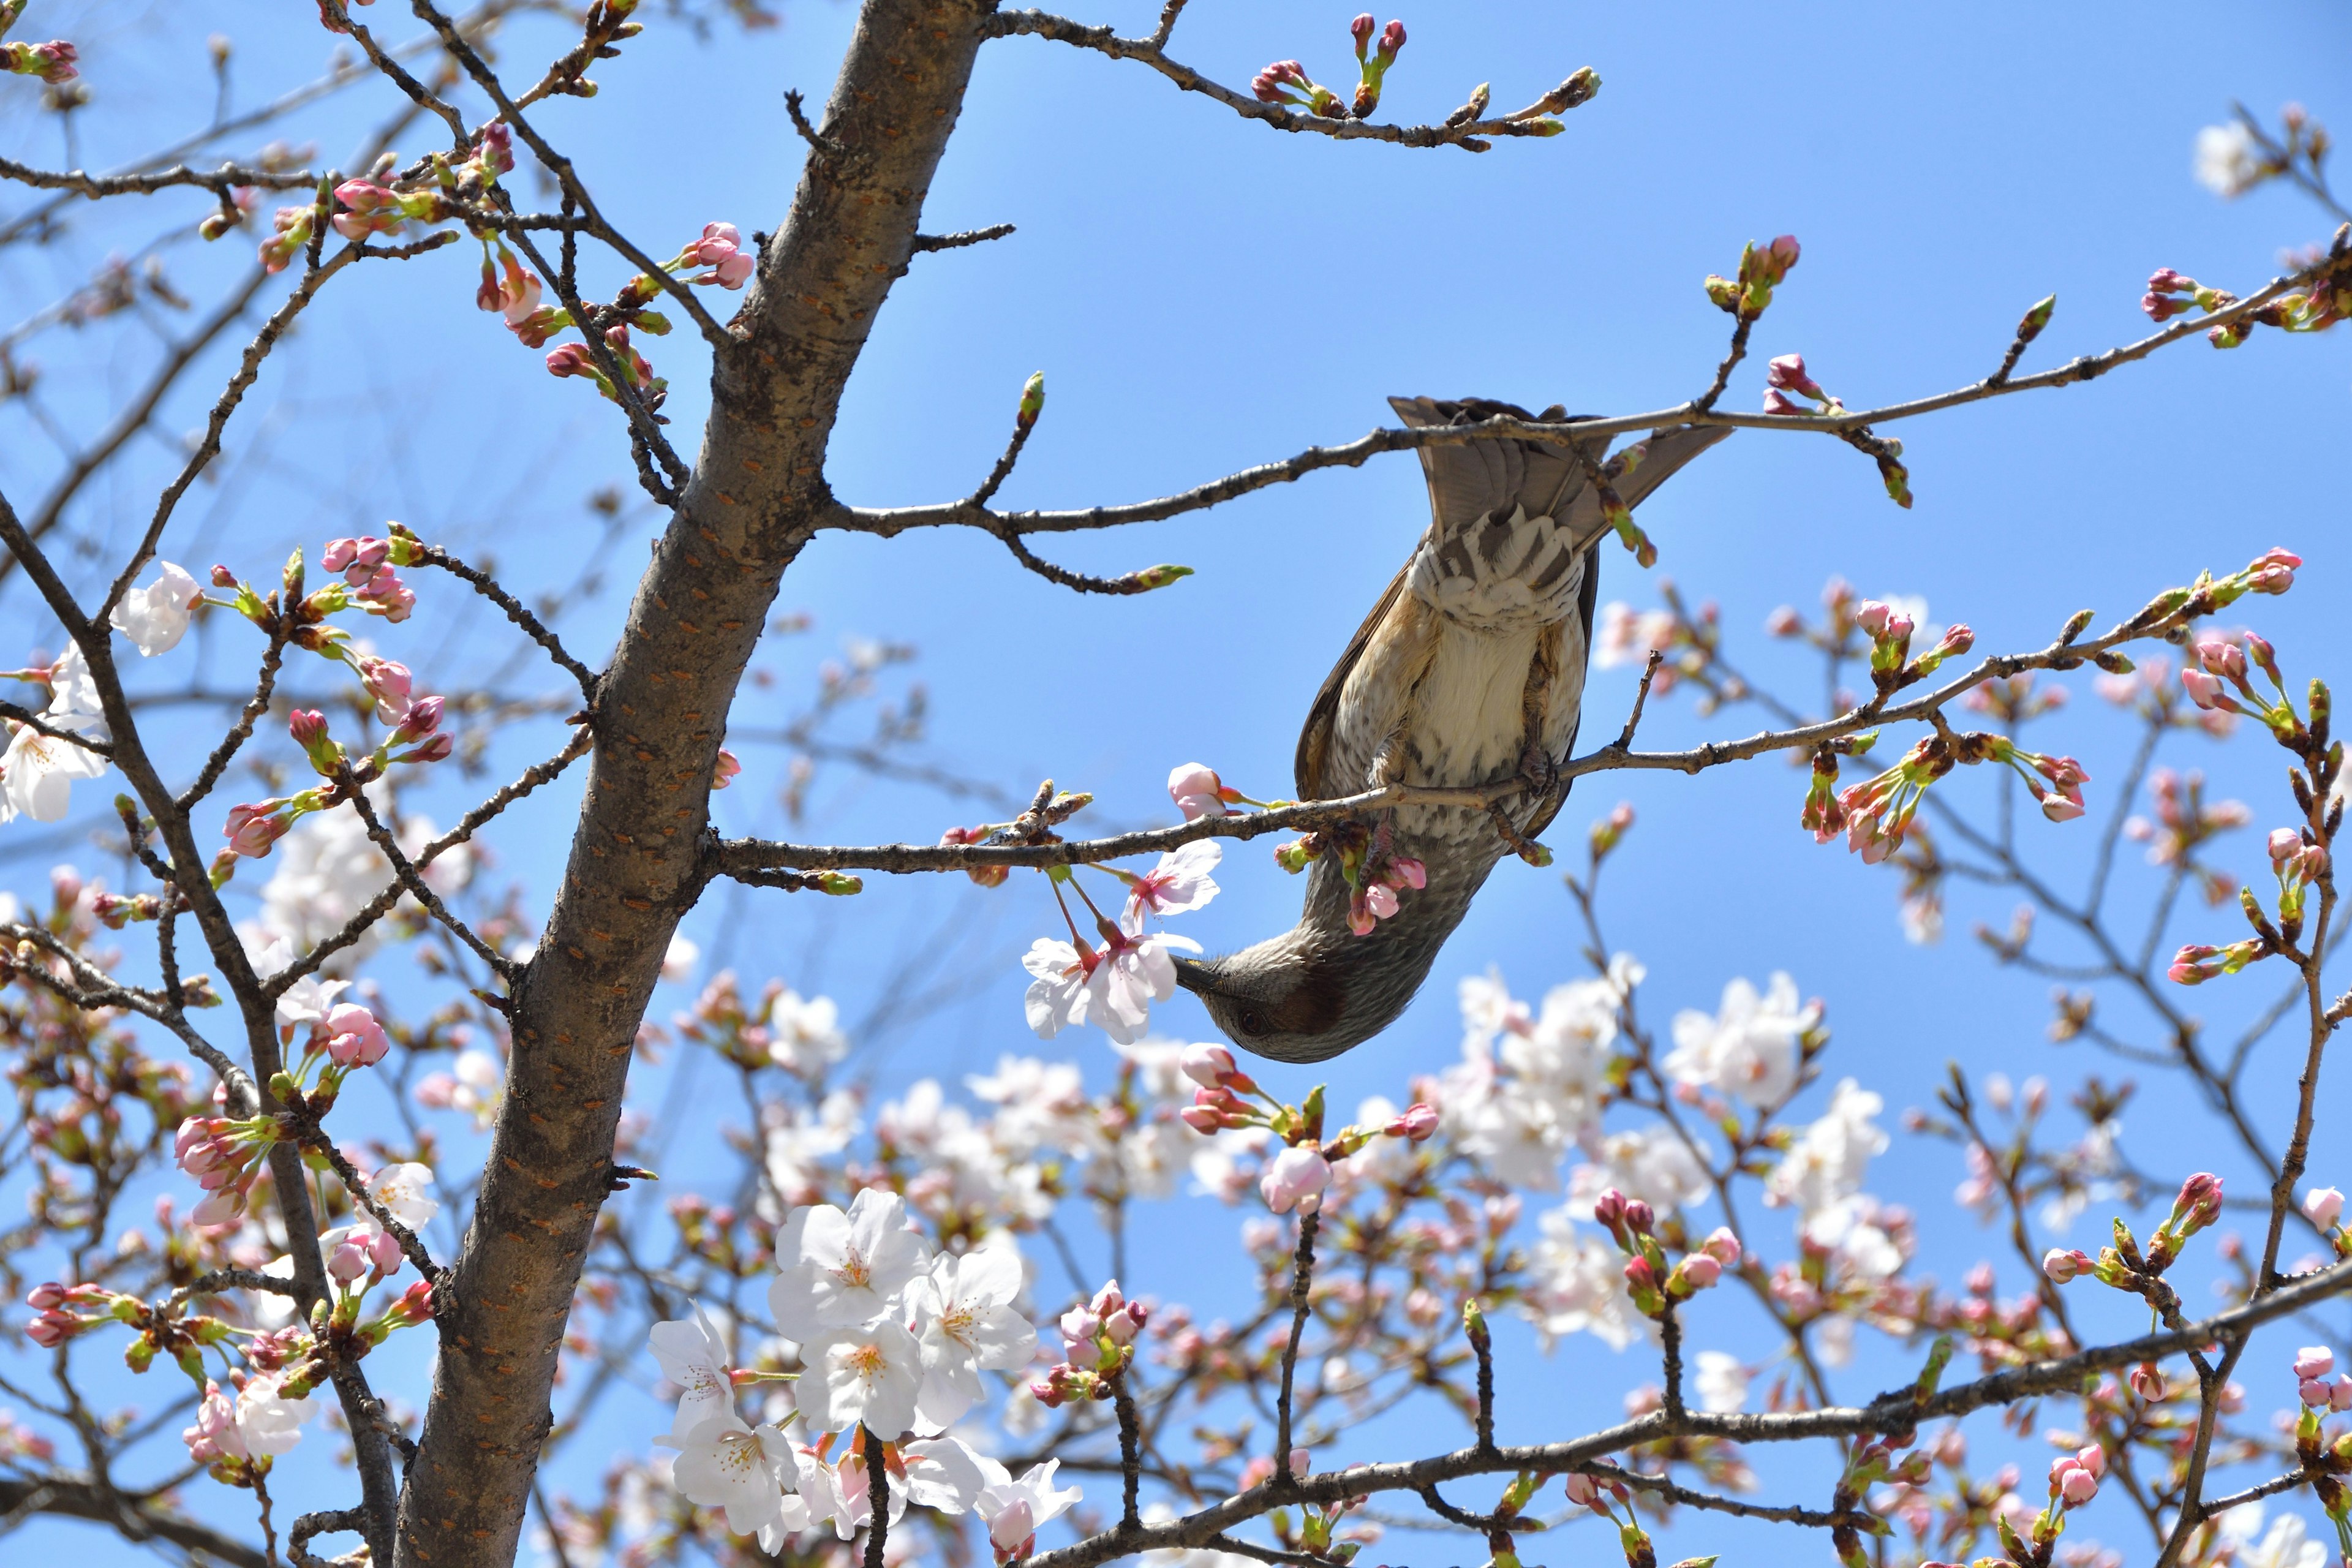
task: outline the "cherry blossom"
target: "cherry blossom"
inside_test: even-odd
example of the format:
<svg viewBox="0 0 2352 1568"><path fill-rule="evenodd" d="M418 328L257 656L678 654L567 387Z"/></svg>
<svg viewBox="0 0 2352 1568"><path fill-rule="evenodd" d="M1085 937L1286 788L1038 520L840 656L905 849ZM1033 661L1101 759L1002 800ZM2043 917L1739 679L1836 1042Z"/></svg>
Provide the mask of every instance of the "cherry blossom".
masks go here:
<svg viewBox="0 0 2352 1568"><path fill-rule="evenodd" d="M856 1328L895 1311L899 1292L924 1272L929 1261L929 1246L908 1226L903 1199L897 1194L870 1188L857 1193L847 1214L829 1204L794 1209L777 1238L776 1256L782 1268L768 1291L772 1315L780 1332L806 1342L828 1330ZM907 1391L911 1413L912 1386Z"/></svg>
<svg viewBox="0 0 2352 1568"><path fill-rule="evenodd" d="M1762 995L1747 979L1735 979L1726 986L1718 1014L1713 1018L1691 1009L1677 1014L1672 1026L1675 1047L1665 1059L1666 1071L1680 1082L1729 1095L1759 1109L1777 1107L1796 1089L1804 1037L1820 1025L1820 1005L1800 1006L1794 981L1785 973L1775 973Z"/></svg>
<svg viewBox="0 0 2352 1568"><path fill-rule="evenodd" d="M101 777L107 770L106 759L87 748L19 724L0 761L0 824L22 815L45 823L62 820L69 810L71 781ZM48 728L87 737L103 738L105 731L97 689L79 647L74 646L51 669L51 699L40 717Z"/></svg>
<svg viewBox="0 0 2352 1568"><path fill-rule="evenodd" d="M1885 1109L1882 1096L1862 1089L1851 1077L1837 1084L1829 1111L1803 1131L1766 1180L1766 1203L1794 1205L1807 1217L1826 1210L1833 1204L1858 1192L1870 1160L1888 1148L1888 1135L1871 1120Z"/></svg>
<svg viewBox="0 0 2352 1568"><path fill-rule="evenodd" d="M1148 914L1167 915L1198 910L1214 899L1219 888L1210 875L1222 860L1222 847L1215 840L1200 840L1164 854L1153 870L1139 878L1129 888L1130 910L1139 918Z"/></svg>
<svg viewBox="0 0 2352 1568"><path fill-rule="evenodd" d="M733 1413L732 1387L723 1339L698 1301L690 1320L656 1322L648 1331L649 1345L665 1377L681 1392L671 1430L675 1438L692 1433L714 1416Z"/></svg>
<svg viewBox="0 0 2352 1568"><path fill-rule="evenodd" d="M337 1064L348 1068L373 1066L390 1051L390 1040L371 1011L355 1004L338 1004L330 1009L320 1027L326 1037L326 1051Z"/></svg>
<svg viewBox="0 0 2352 1568"><path fill-rule="evenodd" d="M192 575L172 562L158 560L159 577L147 586L127 590L111 613L109 623L130 638L143 657L158 656L176 647L188 627L192 608L202 596L202 588Z"/></svg>
<svg viewBox="0 0 2352 1568"><path fill-rule="evenodd" d="M1318 1149L1301 1146L1284 1147L1267 1164L1260 1181L1260 1193L1270 1208L1276 1214L1289 1213L1295 1206L1304 1213L1316 1213L1330 1178L1330 1166Z"/></svg>
<svg viewBox="0 0 2352 1568"><path fill-rule="evenodd" d="M982 1461L990 1483L978 1496L975 1510L986 1524L997 1563L1004 1563L1029 1555L1037 1528L1059 1516L1084 1496L1079 1487L1058 1491L1054 1485L1059 1460L1048 1459L1024 1472L1016 1481L1003 1466L985 1458Z"/></svg>
<svg viewBox="0 0 2352 1568"><path fill-rule="evenodd" d="M1019 1253L1006 1247L982 1247L960 1257L943 1254L932 1261L928 1276L910 1282L907 1293L919 1341L922 1373L917 1413L924 1422L941 1430L950 1426L983 1398L980 1370L1013 1370L1027 1365L1036 1352L1036 1334L1027 1321L1012 1308L1024 1284Z"/></svg>
<svg viewBox="0 0 2352 1568"><path fill-rule="evenodd" d="M773 1425L749 1426L730 1411L708 1419L685 1438L672 1469L677 1489L691 1501L724 1510L729 1529L736 1534L752 1534L775 1522L782 1509L787 1468L793 1465L793 1449L781 1430Z"/></svg>
<svg viewBox="0 0 2352 1568"><path fill-rule="evenodd" d="M912 1334L898 1322L886 1318L857 1327L825 1330L803 1341L801 1352L806 1368L793 1385L796 1406L813 1432L840 1430L861 1425L887 1438L895 1439L915 1424L918 1397L925 1372L921 1349Z"/></svg>
<svg viewBox="0 0 2352 1568"><path fill-rule="evenodd" d="M1202 816L1231 816L1230 803L1240 800L1239 793L1224 786L1215 771L1199 763L1188 763L1171 770L1168 782L1168 791L1188 822Z"/></svg>
<svg viewBox="0 0 2352 1568"><path fill-rule="evenodd" d="M487 1130L493 1121L503 1089L503 1072L498 1057L479 1048L460 1052L450 1071L431 1073L417 1083L413 1094L418 1104L432 1109L454 1109L471 1115L478 1130Z"/></svg>

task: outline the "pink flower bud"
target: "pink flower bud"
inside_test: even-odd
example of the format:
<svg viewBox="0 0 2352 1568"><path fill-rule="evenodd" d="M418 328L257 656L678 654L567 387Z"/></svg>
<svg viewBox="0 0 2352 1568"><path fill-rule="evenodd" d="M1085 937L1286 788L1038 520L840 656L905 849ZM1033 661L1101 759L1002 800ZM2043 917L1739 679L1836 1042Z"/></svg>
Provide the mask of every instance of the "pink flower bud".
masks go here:
<svg viewBox="0 0 2352 1568"><path fill-rule="evenodd" d="M2338 1189L2329 1187L2315 1189L2306 1194L2303 1203L2304 1213L2312 1224L2325 1232L2336 1226L2345 1208L2345 1194Z"/></svg>
<svg viewBox="0 0 2352 1568"><path fill-rule="evenodd" d="M1377 50L1382 58L1392 63L1406 42L1406 31L1401 20L1391 19L1383 29Z"/></svg>
<svg viewBox="0 0 2352 1568"><path fill-rule="evenodd" d="M729 751L722 748L718 753L714 767L712 790L725 789L741 771L740 761Z"/></svg>
<svg viewBox="0 0 2352 1568"><path fill-rule="evenodd" d="M340 1004L330 1010L323 1024L329 1037L327 1049L333 1061L347 1068L372 1066L383 1058L390 1049L390 1041L370 1010L354 1004Z"/></svg>
<svg viewBox="0 0 2352 1568"><path fill-rule="evenodd" d="M2072 1281L2091 1267L2093 1260L2083 1251L2052 1247L2044 1254L2042 1268L2046 1277L2056 1283L2064 1284Z"/></svg>
<svg viewBox="0 0 2352 1568"><path fill-rule="evenodd" d="M1375 17L1369 12L1358 16L1349 24L1349 30L1355 42L1359 57L1362 55L1369 46L1376 26Z"/></svg>
<svg viewBox="0 0 2352 1568"><path fill-rule="evenodd" d="M2129 1384L2135 1394L2151 1404L2162 1400L2168 1392L2168 1379L2158 1365L2150 1362L2143 1362L2135 1366L2129 1375Z"/></svg>
<svg viewBox="0 0 2352 1568"><path fill-rule="evenodd" d="M1787 394L1777 388L1767 389L1763 402L1762 412L1769 416L1785 416L1811 415L1814 410L1790 398Z"/></svg>
<svg viewBox="0 0 2352 1568"><path fill-rule="evenodd" d="M411 704L394 736L395 742L403 743L432 734L437 730L444 715L446 699L438 694L417 700Z"/></svg>
<svg viewBox="0 0 2352 1568"><path fill-rule="evenodd" d="M256 803L241 804L231 807L225 828L232 854L257 858L268 856L270 847L290 827L290 819L278 815L287 803L280 797Z"/></svg>
<svg viewBox="0 0 2352 1568"><path fill-rule="evenodd" d="M1590 1508L1598 1511L1602 1506L1603 1491L1599 1482L1590 1476L1580 1472L1570 1472L1565 1479L1567 1499L1570 1505Z"/></svg>
<svg viewBox="0 0 2352 1568"><path fill-rule="evenodd" d="M214 586L225 589L235 589L237 585L237 580L234 574L224 564L215 564L210 571L210 580Z"/></svg>
<svg viewBox="0 0 2352 1568"><path fill-rule="evenodd" d="M2083 1506L2091 1500L2097 1493L2099 1478L2088 1469L2078 1467L2068 1469L2059 1480L2060 1493L2066 1505L2071 1508Z"/></svg>
<svg viewBox="0 0 2352 1568"><path fill-rule="evenodd" d="M1727 1227L1717 1227L1702 1245L1702 1250L1722 1267L1727 1268L1736 1267L1742 1257L1742 1248L1738 1237Z"/></svg>
<svg viewBox="0 0 2352 1568"><path fill-rule="evenodd" d="M1679 1266L1679 1271L1694 1289L1704 1289L1712 1288L1719 1281L1722 1267L1713 1257L1702 1252L1687 1256Z"/></svg>
<svg viewBox="0 0 2352 1568"><path fill-rule="evenodd" d="M2217 639L2206 639L2195 644L2195 651L2201 668L2210 674L2240 682L2245 679L2248 667L2245 650L2234 642Z"/></svg>
<svg viewBox="0 0 2352 1568"><path fill-rule="evenodd" d="M546 367L551 374L557 377L584 376L601 379L601 373L596 369L592 353L583 342L566 342L549 352L545 359Z"/></svg>
<svg viewBox="0 0 2352 1568"><path fill-rule="evenodd" d="M1416 1102L1388 1124L1385 1130L1389 1135L1403 1137L1413 1142L1423 1142L1435 1132L1441 1117L1436 1108L1424 1102Z"/></svg>
<svg viewBox="0 0 2352 1568"><path fill-rule="evenodd" d="M2268 837L2267 846L2268 854L2274 867L2284 868L2288 861L2299 856L2304 848L2301 834L2294 828L2281 827L2272 831Z"/></svg>
<svg viewBox="0 0 2352 1568"><path fill-rule="evenodd" d="M1823 395L1821 388L1809 375L1801 354L1792 353L1776 357L1768 362L1767 384L1769 387L1793 392L1810 398L1821 398Z"/></svg>
<svg viewBox="0 0 2352 1568"><path fill-rule="evenodd" d="M2225 690L2221 680L2204 670L2183 668L2180 678L2184 688L2197 707L2210 710L2231 712L2242 712L2241 706Z"/></svg>
<svg viewBox="0 0 2352 1568"><path fill-rule="evenodd" d="M1637 1235L1648 1235L1654 1226L1654 1212L1645 1201L1638 1199L1626 1199L1623 1207L1623 1220L1628 1230Z"/></svg>
<svg viewBox="0 0 2352 1568"><path fill-rule="evenodd" d="M26 1304L37 1310L45 1311L60 1306L69 1299L68 1288L58 1282L45 1282L35 1287L26 1296Z"/></svg>
<svg viewBox="0 0 2352 1568"><path fill-rule="evenodd" d="M327 1272L339 1282L347 1285L369 1272L370 1265L365 1249L355 1242L348 1240L336 1247L327 1262Z"/></svg>
<svg viewBox="0 0 2352 1568"><path fill-rule="evenodd" d="M73 1315L52 1310L43 1311L26 1326L26 1334L36 1343L44 1348L53 1348L74 1336L85 1326L82 1321Z"/></svg>
<svg viewBox="0 0 2352 1568"><path fill-rule="evenodd" d="M1236 1071L1236 1061L1232 1052L1223 1046L1212 1043L1202 1043L1187 1046L1180 1057L1180 1068L1187 1078L1205 1088L1221 1088L1228 1076Z"/></svg>
<svg viewBox="0 0 2352 1568"><path fill-rule="evenodd" d="M2339 1374L2336 1380L2328 1386L2328 1406L2332 1413L2342 1413L2352 1409L2352 1374Z"/></svg>
<svg viewBox="0 0 2352 1568"><path fill-rule="evenodd" d="M2334 1369L2334 1356L2331 1349L2324 1345L2300 1348L2293 1365L2294 1376L2301 1382L2326 1377Z"/></svg>
<svg viewBox="0 0 2352 1568"><path fill-rule="evenodd" d="M1188 822L1204 816L1229 816L1224 787L1214 770L1197 763L1189 763L1171 770L1168 784L1169 792Z"/></svg>
<svg viewBox="0 0 2352 1568"><path fill-rule="evenodd" d="M2305 1379L2298 1384L2298 1394L2303 1405L2315 1409L2326 1408L2330 1401L2330 1389L2328 1384L2315 1379Z"/></svg>
<svg viewBox="0 0 2352 1568"><path fill-rule="evenodd" d="M1197 1104L1183 1107L1179 1112L1179 1118L1196 1131L1205 1134L1213 1134L1224 1126L1223 1119L1214 1109Z"/></svg>
<svg viewBox="0 0 2352 1568"><path fill-rule="evenodd" d="M1310 1451L1304 1447L1295 1447L1290 1450L1289 1457L1290 1470L1294 1477L1304 1477L1310 1473L1312 1462Z"/></svg>
<svg viewBox="0 0 2352 1568"><path fill-rule="evenodd" d="M289 731L291 738L307 751L327 739L329 733L327 721L323 714L317 710L297 710L289 717Z"/></svg>
<svg viewBox="0 0 2352 1568"><path fill-rule="evenodd" d="M406 716L411 705L412 675L407 667L398 662L363 655L357 659L357 668L364 687L375 701L379 722L398 725Z"/></svg>

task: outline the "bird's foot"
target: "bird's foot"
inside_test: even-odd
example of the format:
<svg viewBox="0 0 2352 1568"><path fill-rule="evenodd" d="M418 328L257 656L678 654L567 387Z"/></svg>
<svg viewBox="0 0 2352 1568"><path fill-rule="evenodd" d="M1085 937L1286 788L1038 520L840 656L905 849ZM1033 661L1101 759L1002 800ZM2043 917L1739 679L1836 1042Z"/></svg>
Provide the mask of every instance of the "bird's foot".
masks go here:
<svg viewBox="0 0 2352 1568"><path fill-rule="evenodd" d="M1522 752L1516 778L1521 786L1521 797L1534 801L1541 801L1549 798L1559 786L1561 765L1538 742L1531 742Z"/></svg>

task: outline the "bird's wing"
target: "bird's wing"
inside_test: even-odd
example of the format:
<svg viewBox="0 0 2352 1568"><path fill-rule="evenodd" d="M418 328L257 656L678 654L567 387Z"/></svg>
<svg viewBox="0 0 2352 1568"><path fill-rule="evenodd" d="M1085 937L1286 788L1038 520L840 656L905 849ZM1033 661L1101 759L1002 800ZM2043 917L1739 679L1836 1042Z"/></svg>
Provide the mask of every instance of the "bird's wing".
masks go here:
<svg viewBox="0 0 2352 1568"><path fill-rule="evenodd" d="M1330 742L1344 688L1378 628L1393 609L1403 592L1411 561L1401 569L1358 630L1318 691L1305 722L1295 756L1294 771L1297 798L1304 801L1329 798L1324 792Z"/></svg>

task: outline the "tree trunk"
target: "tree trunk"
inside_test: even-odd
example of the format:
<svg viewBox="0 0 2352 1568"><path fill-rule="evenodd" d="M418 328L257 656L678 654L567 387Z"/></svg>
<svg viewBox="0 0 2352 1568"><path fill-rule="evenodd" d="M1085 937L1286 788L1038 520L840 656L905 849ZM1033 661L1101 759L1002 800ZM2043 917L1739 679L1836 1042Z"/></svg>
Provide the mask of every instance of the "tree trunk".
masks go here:
<svg viewBox="0 0 2352 1568"><path fill-rule="evenodd" d="M990 10L986 0L867 0L782 230L766 245L756 281L713 371L714 404L697 467L640 587L594 708L595 751L564 879L536 954L513 988L510 1077L469 1230L455 1268L432 1398L402 1510L395 1563L403 1568L502 1568L513 1559L551 1412L550 1392L578 1276L606 1184L633 1044L673 931L707 880L708 793L730 706L784 572L830 506L822 464L842 391L892 282L906 270L929 184L954 127Z"/></svg>

